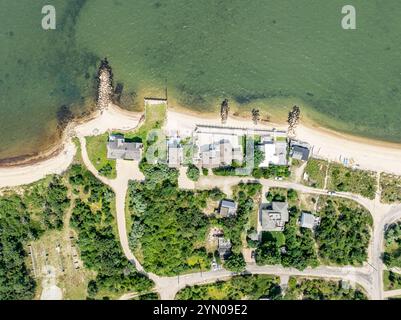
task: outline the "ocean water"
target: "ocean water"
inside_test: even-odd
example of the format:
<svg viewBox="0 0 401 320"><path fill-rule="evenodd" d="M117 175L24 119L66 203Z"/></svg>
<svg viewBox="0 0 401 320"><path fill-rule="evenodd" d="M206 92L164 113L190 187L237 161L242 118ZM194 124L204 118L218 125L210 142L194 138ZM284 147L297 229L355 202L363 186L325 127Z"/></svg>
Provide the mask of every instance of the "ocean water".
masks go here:
<svg viewBox="0 0 401 320"><path fill-rule="evenodd" d="M60 111L67 109L78 115L86 111L90 101L94 96L94 80L98 60L96 56L78 47L75 42L75 27L77 16L85 1L81 1L3 0L0 4L0 134L3 138L0 147L0 161L9 158L17 158L36 155L40 150L45 149L54 144L60 136L59 123L63 121L65 113ZM42 15L41 11L43 6L49 2L56 7L57 29L44 31L41 26Z"/></svg>
<svg viewBox="0 0 401 320"><path fill-rule="evenodd" d="M291 107L291 101L297 101L301 107L313 120L335 129L367 137L397 142L401 142L401 2L397 0L352 0L357 12L357 30L342 30L341 25L343 1L299 0L213 0L139 0L131 1L117 0L55 1L3 0L0 5L0 56L2 63L0 67L0 134L5 138L0 146L0 159L32 153L56 138L57 126L57 113L62 105L68 105L76 113L84 112L94 95L93 91L95 68L100 59L107 56L113 69L115 83L124 85L122 101L129 110L141 108L143 95L164 95L167 87L170 99L183 106L203 111L215 110L220 99L227 98L240 108L256 102L264 113L277 106ZM40 9L43 4L52 4L56 7L58 20L56 31L43 31L40 27Z"/></svg>

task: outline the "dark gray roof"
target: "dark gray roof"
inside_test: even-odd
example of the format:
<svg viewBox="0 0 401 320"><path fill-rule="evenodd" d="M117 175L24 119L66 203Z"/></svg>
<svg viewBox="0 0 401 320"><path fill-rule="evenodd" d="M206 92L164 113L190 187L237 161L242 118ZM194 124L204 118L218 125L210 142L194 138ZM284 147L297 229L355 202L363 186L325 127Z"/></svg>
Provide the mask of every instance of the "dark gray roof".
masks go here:
<svg viewBox="0 0 401 320"><path fill-rule="evenodd" d="M109 141L107 144L107 158L112 159L140 160L141 154L142 143L130 142L125 142L123 135L113 135L109 137Z"/></svg>
<svg viewBox="0 0 401 320"><path fill-rule="evenodd" d="M306 161L309 159L310 152L309 148L302 146L297 145L293 145L291 151L291 157L295 159Z"/></svg>
<svg viewBox="0 0 401 320"><path fill-rule="evenodd" d="M261 217L260 219L262 227L262 230L267 231L279 231L283 230L285 224L289 219L288 207L288 203L284 202L272 202L270 206L261 209Z"/></svg>

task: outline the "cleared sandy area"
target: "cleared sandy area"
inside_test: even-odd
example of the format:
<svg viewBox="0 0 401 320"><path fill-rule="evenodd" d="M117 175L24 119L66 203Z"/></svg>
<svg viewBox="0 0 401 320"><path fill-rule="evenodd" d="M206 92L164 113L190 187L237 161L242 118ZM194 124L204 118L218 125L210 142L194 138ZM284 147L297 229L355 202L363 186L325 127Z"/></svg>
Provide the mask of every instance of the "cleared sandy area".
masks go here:
<svg viewBox="0 0 401 320"><path fill-rule="evenodd" d="M45 265L43 272L45 275L42 282L42 287L43 289L40 298L40 300L62 300L63 295L62 294L62 290L56 284L56 270L53 266L47 265L46 267Z"/></svg>

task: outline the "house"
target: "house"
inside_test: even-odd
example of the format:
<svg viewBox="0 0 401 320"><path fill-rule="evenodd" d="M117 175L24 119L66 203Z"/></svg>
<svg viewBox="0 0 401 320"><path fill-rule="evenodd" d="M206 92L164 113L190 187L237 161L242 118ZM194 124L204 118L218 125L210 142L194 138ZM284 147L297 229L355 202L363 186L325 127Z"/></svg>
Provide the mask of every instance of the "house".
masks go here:
<svg viewBox="0 0 401 320"><path fill-rule="evenodd" d="M222 200L220 204L220 207L219 212L222 217L231 217L236 215L237 207L236 203L234 201L230 200Z"/></svg>
<svg viewBox="0 0 401 320"><path fill-rule="evenodd" d="M234 160L235 161L242 164L243 158L243 154L241 146L234 147L229 140L222 139L222 140L208 144L200 146L199 152L199 156L202 167L209 168L214 168L224 166L231 166Z"/></svg>
<svg viewBox="0 0 401 320"><path fill-rule="evenodd" d="M180 143L180 140L177 138L171 138L171 139L167 141L168 155L168 166L172 168L177 168L182 164L184 159L183 152L183 148Z"/></svg>
<svg viewBox="0 0 401 320"><path fill-rule="evenodd" d="M235 162L242 164L244 156L243 153L242 139L244 134L244 131L238 129L226 127L197 125L193 134L193 140L197 148L194 154L194 162L205 168L214 168L226 166L231 166Z"/></svg>
<svg viewBox="0 0 401 320"><path fill-rule="evenodd" d="M225 259L227 259L231 254L231 246L232 248L231 241L228 239L223 238L225 237L219 237L218 240L218 250L220 258L224 260Z"/></svg>
<svg viewBox="0 0 401 320"><path fill-rule="evenodd" d="M261 143L259 145L260 150L264 152L264 161L258 167L269 167L270 164L276 165L280 165L284 166L288 164L287 159L287 143L285 139L277 140L276 138L268 136L270 137L262 137Z"/></svg>
<svg viewBox="0 0 401 320"><path fill-rule="evenodd" d="M300 226L304 228L313 229L317 226L319 222L319 218L317 217L316 217L310 213L306 212L302 212L300 220Z"/></svg>
<svg viewBox="0 0 401 320"><path fill-rule="evenodd" d="M296 141L291 141L290 148L290 156L294 159L304 161L308 161L308 160L310 156L310 146L308 143Z"/></svg>
<svg viewBox="0 0 401 320"><path fill-rule="evenodd" d="M289 221L288 202L279 202L273 201L271 204L265 207L262 206L260 213L260 219L262 231L283 231L284 229L285 223Z"/></svg>
<svg viewBox="0 0 401 320"><path fill-rule="evenodd" d="M107 159L115 159L136 160L141 160L142 143L132 142L126 142L124 136L119 134L109 135L109 140L107 144Z"/></svg>

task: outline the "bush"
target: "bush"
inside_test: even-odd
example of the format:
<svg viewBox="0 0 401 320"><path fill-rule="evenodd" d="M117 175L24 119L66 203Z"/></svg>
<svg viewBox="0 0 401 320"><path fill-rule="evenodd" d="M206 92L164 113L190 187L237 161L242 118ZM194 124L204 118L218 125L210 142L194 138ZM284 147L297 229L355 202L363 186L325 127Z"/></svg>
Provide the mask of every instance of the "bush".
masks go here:
<svg viewBox="0 0 401 320"><path fill-rule="evenodd" d="M225 261L224 266L226 269L235 272L241 272L245 270L246 264L243 256L242 253L236 254L234 253Z"/></svg>
<svg viewBox="0 0 401 320"><path fill-rule="evenodd" d="M199 168L198 168L194 165L189 165L187 171L187 176L190 180L194 181L198 181L200 176L200 173Z"/></svg>

